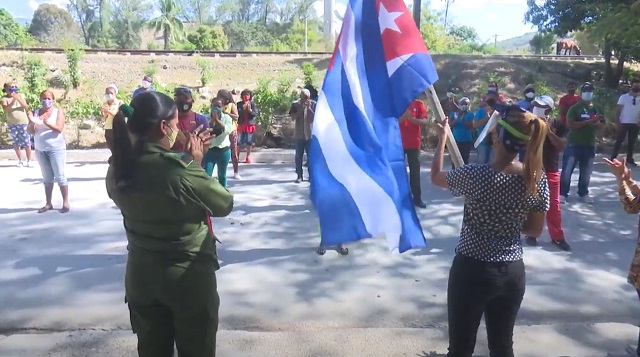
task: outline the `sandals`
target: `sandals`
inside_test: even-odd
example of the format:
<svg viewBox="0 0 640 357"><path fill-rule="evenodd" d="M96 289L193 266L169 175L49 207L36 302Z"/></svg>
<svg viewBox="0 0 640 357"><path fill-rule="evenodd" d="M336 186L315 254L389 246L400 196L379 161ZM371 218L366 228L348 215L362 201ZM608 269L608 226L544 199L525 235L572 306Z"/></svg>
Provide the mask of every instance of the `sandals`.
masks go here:
<svg viewBox="0 0 640 357"><path fill-rule="evenodd" d="M348 255L349 253L349 251L347 247L346 246L342 246L337 248L338 253L344 256ZM316 251L317 254L322 256L323 255L326 253L326 248L323 246L318 246L317 250Z"/></svg>
<svg viewBox="0 0 640 357"><path fill-rule="evenodd" d="M52 205L46 205L44 206L37 211L39 213L43 213L48 211L54 208L53 207Z"/></svg>
<svg viewBox="0 0 640 357"><path fill-rule="evenodd" d="M318 246L317 250L316 251L317 254L322 256L323 255L326 253L326 248L322 246Z"/></svg>
<svg viewBox="0 0 640 357"><path fill-rule="evenodd" d="M70 207L66 206L64 206L58 211L63 214L65 213L68 213L70 211Z"/></svg>

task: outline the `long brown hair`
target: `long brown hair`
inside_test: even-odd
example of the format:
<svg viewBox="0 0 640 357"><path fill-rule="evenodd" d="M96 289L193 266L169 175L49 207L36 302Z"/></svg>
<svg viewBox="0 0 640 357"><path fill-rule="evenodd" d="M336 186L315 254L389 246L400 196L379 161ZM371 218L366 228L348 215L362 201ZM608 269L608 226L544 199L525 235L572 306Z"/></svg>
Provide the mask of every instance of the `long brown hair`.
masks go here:
<svg viewBox="0 0 640 357"><path fill-rule="evenodd" d="M538 193L538 184L542 176L543 168L543 148L548 130L546 122L542 119L538 118L533 118L525 114L522 121L517 124L516 128L526 134L528 129L528 135L530 135L530 139L527 144L523 165L523 177L527 186L527 194L534 195Z"/></svg>

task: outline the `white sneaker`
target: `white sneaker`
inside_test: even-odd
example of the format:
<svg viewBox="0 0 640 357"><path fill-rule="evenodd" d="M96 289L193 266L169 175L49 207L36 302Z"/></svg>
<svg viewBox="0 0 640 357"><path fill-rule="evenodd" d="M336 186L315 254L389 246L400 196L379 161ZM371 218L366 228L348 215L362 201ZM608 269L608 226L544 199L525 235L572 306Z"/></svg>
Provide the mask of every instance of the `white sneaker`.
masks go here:
<svg viewBox="0 0 640 357"><path fill-rule="evenodd" d="M594 203L594 201L589 195L585 195L587 196L580 197L580 199L583 203L592 204Z"/></svg>
<svg viewBox="0 0 640 357"><path fill-rule="evenodd" d="M239 173L234 173L233 178L237 180L241 180L241 175L240 177Z"/></svg>
<svg viewBox="0 0 640 357"><path fill-rule="evenodd" d="M568 199L568 197L566 196L560 195L560 203L563 204L567 203Z"/></svg>
<svg viewBox="0 0 640 357"><path fill-rule="evenodd" d="M23 166L27 167L31 167L30 161L27 161L25 165Z"/></svg>

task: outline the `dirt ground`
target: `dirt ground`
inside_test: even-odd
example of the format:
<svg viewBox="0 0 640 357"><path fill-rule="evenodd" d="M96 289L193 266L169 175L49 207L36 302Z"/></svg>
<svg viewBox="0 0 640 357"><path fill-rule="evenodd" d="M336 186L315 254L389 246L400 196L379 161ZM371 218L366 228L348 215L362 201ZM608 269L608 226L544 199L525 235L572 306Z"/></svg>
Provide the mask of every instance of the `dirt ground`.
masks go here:
<svg viewBox="0 0 640 357"><path fill-rule="evenodd" d="M582 81L593 80L602 68L601 62L588 62L454 55L432 55L441 79L434 85L439 93L444 93L448 87L462 88L462 94L475 98L486 89L488 77L500 79L504 84L503 92L510 96L517 98L526 84L543 80L556 95L561 94L568 80ZM69 93L69 99L101 100L106 84L115 83L124 93L131 93L136 87L147 69L151 67L156 69L155 81L158 86L185 85L200 88L200 74L196 64L197 57L176 55L162 56L86 54L81 64L82 83L80 88ZM262 56L257 57L237 57L205 58L213 64L214 77L206 88L200 89L201 93L214 93L221 88L234 89L255 88L261 78L277 79L285 76L295 80L294 86L302 86L303 76L300 66L307 61L319 68L321 79L329 62L329 56L304 57L284 56ZM0 83L15 80L19 83L23 82L24 72L21 66L25 55L20 52L3 52L0 62ZM74 147L99 147L103 145L103 131L99 128L88 130L79 130L72 123L67 133L69 142L75 142ZM57 88L51 79L67 67L64 54L33 54L43 59L49 69L48 80L57 94L63 94L63 89Z"/></svg>

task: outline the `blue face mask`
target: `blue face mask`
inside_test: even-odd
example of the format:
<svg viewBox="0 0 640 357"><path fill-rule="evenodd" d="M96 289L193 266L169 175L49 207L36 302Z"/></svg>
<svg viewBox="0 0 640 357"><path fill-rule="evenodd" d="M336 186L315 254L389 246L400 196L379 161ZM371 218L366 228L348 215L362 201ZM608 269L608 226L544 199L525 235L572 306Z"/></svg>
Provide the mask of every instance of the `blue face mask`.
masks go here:
<svg viewBox="0 0 640 357"><path fill-rule="evenodd" d="M582 92L581 95L582 99L586 101L591 101L593 98L593 92Z"/></svg>
<svg viewBox="0 0 640 357"><path fill-rule="evenodd" d="M462 111L467 111L469 107L468 105L461 105L460 108Z"/></svg>
<svg viewBox="0 0 640 357"><path fill-rule="evenodd" d="M42 99L41 102L42 107L46 109L50 108L53 104L53 100L49 99Z"/></svg>

